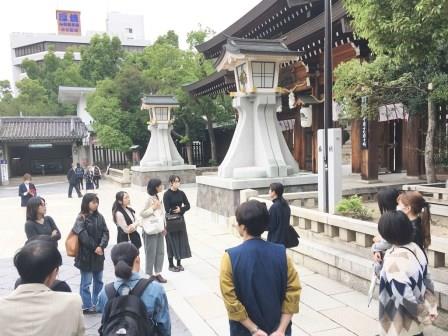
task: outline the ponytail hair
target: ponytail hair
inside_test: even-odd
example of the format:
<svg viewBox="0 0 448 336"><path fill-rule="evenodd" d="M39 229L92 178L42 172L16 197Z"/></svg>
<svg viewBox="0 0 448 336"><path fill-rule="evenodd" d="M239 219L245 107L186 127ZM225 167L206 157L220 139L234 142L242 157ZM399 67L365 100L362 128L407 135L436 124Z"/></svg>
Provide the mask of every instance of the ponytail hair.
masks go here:
<svg viewBox="0 0 448 336"><path fill-rule="evenodd" d="M422 210L420 217L421 217L421 221L423 237L423 244L425 249L428 248L431 243L431 239L430 228L431 218L430 207L429 203L425 201Z"/></svg>
<svg viewBox="0 0 448 336"><path fill-rule="evenodd" d="M409 206L413 214L420 217L421 223L421 227L423 246L426 250L431 243L431 238L430 229L431 219L430 206L419 192L415 191L406 191L398 196L398 201L402 202L405 206Z"/></svg>
<svg viewBox="0 0 448 336"><path fill-rule="evenodd" d="M116 193L116 199L113 204L112 209L112 214L114 223L117 224L116 218L116 214L118 210L118 209L123 207L122 204L124 196L127 193L123 191L120 191Z"/></svg>
<svg viewBox="0 0 448 336"><path fill-rule="evenodd" d="M132 270L135 259L139 256L139 251L134 245L127 242L121 242L113 247L111 253L111 258L115 268L115 273L116 277L126 280L130 279L132 275Z"/></svg>

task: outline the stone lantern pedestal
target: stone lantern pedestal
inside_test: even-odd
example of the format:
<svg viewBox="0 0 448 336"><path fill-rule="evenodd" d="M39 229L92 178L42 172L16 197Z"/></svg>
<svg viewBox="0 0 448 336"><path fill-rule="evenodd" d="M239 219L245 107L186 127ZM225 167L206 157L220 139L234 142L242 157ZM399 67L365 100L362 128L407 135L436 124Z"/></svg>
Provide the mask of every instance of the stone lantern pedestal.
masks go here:
<svg viewBox="0 0 448 336"><path fill-rule="evenodd" d="M196 166L184 164L184 160L178 152L171 136L172 126L174 120L171 116L172 109L179 106L176 99L170 96L147 96L142 99L143 103L141 108L149 110L150 119L148 129L151 133L151 137L144 156L141 160L139 166L132 166L132 185L146 188L148 181L152 178L159 178L166 187L168 184L168 179L170 175L178 175L183 183L194 183L196 175Z"/></svg>

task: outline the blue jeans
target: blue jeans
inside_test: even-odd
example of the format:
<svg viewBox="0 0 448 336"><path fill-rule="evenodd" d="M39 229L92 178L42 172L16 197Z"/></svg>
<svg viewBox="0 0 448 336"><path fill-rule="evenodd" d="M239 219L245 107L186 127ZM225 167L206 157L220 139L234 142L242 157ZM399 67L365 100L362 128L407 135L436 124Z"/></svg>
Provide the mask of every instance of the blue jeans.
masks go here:
<svg viewBox="0 0 448 336"><path fill-rule="evenodd" d="M96 305L98 300L98 296L103 287L103 271L97 272L85 272L81 271L81 275L80 294L82 301L82 310L92 308ZM93 296L90 291L90 286L92 283L93 278Z"/></svg>

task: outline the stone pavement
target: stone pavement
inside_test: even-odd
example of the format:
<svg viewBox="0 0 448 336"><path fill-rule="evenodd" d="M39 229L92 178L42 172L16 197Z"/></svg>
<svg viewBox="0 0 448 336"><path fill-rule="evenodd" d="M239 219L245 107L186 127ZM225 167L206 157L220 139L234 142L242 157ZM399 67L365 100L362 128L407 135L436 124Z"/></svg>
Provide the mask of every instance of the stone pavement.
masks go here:
<svg viewBox="0 0 448 336"><path fill-rule="evenodd" d="M165 265L164 275L170 281L165 285L173 319L173 335L196 335L200 336L229 335L226 311L221 299L218 280L220 260L225 249L238 244L240 240L229 232L226 219L217 215L195 207L196 189L194 185L180 187L186 192L193 208L186 214L186 218L193 257L184 261L185 272L175 273L168 272ZM375 300L369 309L366 296L336 282L300 266L298 269L303 287L301 300L300 313L293 317L293 335L332 336L341 336L352 335L371 336L376 335L378 304ZM24 242L25 236L23 232L24 212L18 205L18 198L2 198L0 205L0 212L7 215L0 225L0 254L3 259L0 260L0 295L4 295L11 290L12 284L17 275L15 270L12 266L11 257L16 249ZM80 201L76 198L66 199L64 187L60 194L52 194L47 196L49 215L53 216L64 237L68 234L80 205ZM99 211L105 216L111 233L111 246L116 241L116 230L111 219L110 210L115 193L120 188L111 184L103 184L99 191L100 205ZM69 281L75 292L79 289L79 272L73 267L71 258L65 258L60 277ZM124 189L129 192L133 206L138 212L141 208L146 196L143 192L135 189ZM96 335L100 316L90 317L86 318L86 324L89 328L88 335ZM106 259L105 283L113 278L110 259ZM424 335L429 336L437 336L446 335L446 333L431 327Z"/></svg>

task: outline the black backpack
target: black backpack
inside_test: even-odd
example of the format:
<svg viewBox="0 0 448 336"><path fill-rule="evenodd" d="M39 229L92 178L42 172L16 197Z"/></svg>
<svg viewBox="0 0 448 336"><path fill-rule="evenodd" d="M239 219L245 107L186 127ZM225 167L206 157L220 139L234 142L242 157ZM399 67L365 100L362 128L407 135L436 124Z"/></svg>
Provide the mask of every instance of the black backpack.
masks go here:
<svg viewBox="0 0 448 336"><path fill-rule="evenodd" d="M120 295L114 287L113 283L106 285L105 290L108 300L103 313L101 326L98 331L101 336L114 336L118 335L137 336L153 336L158 335L155 322L149 318L146 306L141 299L141 296L152 280L148 279L140 279L134 288L130 291L128 295Z"/></svg>

